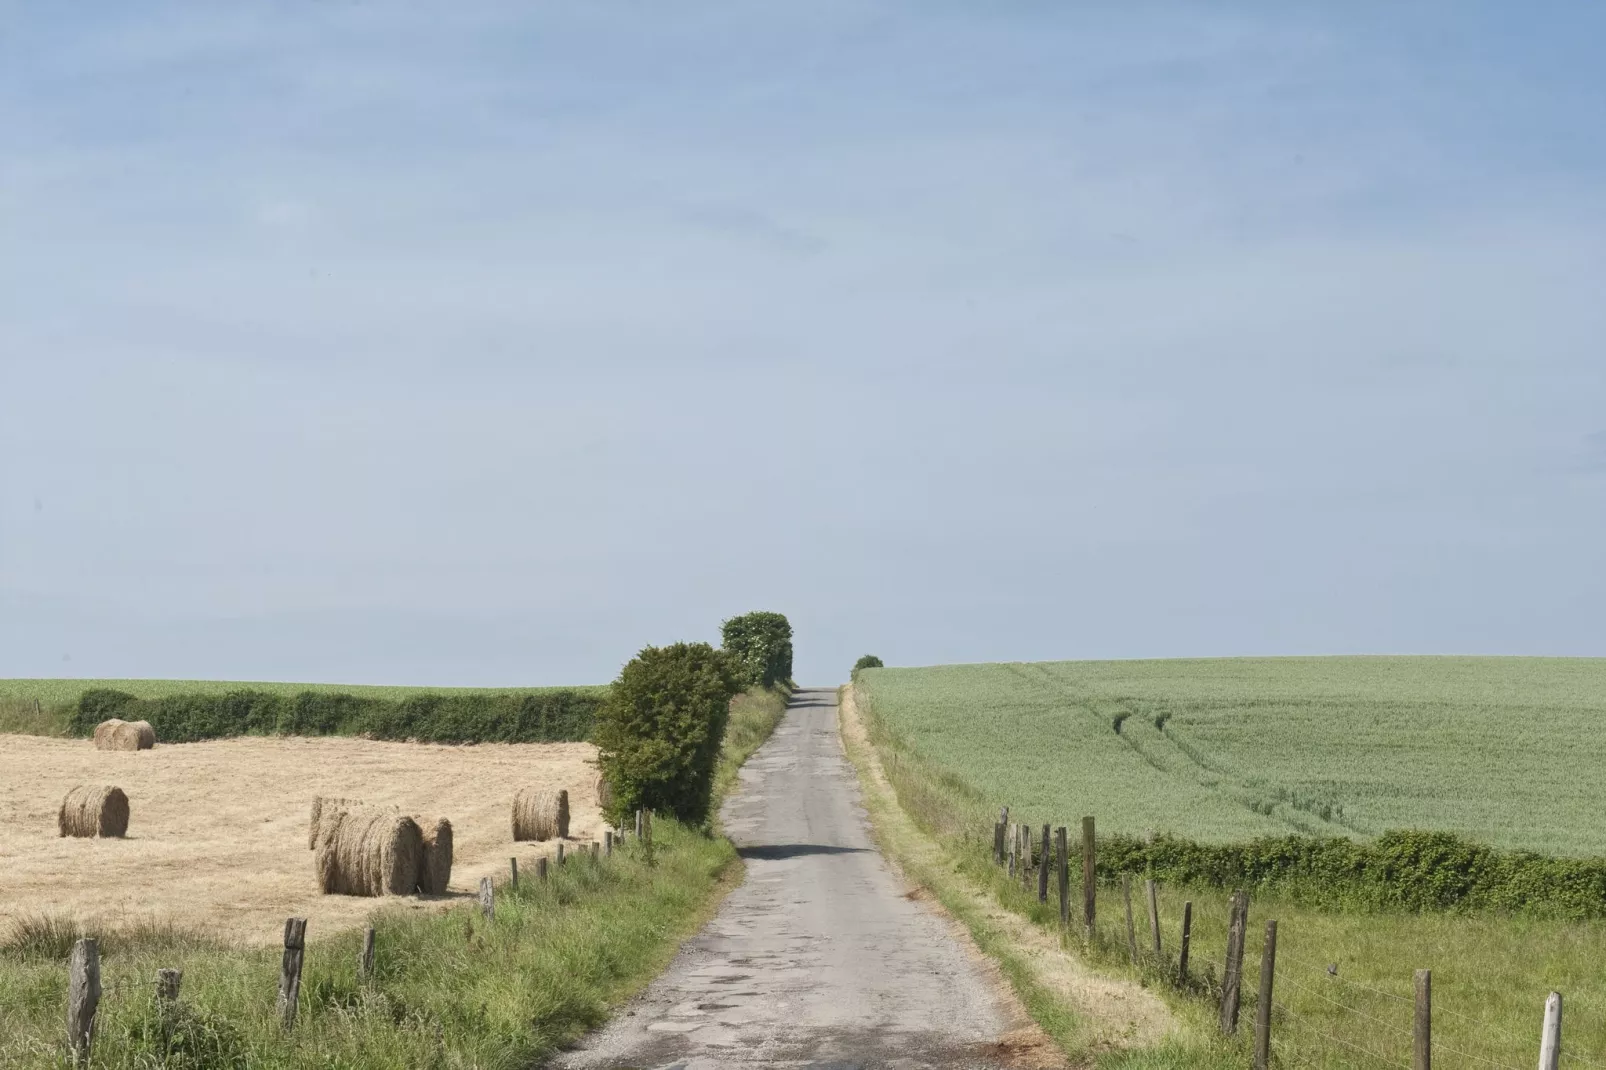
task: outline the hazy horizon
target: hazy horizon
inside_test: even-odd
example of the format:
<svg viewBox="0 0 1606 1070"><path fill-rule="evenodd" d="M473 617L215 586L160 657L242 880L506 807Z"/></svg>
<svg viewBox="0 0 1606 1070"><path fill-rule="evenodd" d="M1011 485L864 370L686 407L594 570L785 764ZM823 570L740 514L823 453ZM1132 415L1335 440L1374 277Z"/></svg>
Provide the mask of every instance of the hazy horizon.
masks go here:
<svg viewBox="0 0 1606 1070"><path fill-rule="evenodd" d="M937 4L563 7L471 2L440 16L372 4L73 5L12 10L0 39L0 504L0 677L151 678L486 686L604 683L642 645L717 638L722 618L768 608L793 621L800 683L838 683L864 652L894 665L1153 657L1351 654L1606 655L1606 143L1589 135L1606 111L1606 77L1593 58L1606 10L1582 3L1526 13L1493 3L1320 8L1134 5L1112 10Z"/></svg>

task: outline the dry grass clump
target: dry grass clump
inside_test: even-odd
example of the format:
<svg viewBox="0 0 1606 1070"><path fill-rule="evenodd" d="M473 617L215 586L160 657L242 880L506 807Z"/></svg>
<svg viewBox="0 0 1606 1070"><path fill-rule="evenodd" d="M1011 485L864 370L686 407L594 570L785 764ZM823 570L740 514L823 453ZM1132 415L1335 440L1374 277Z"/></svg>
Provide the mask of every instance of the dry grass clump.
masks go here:
<svg viewBox="0 0 1606 1070"><path fill-rule="evenodd" d="M93 737L95 748L102 750L131 751L151 749L156 741L153 727L146 721L127 722L117 718L111 718L97 725Z"/></svg>
<svg viewBox="0 0 1606 1070"><path fill-rule="evenodd" d="M81 785L69 790L58 812L58 832L60 837L123 837L127 830L130 811L127 796L120 788L113 786L87 786Z"/></svg>
<svg viewBox="0 0 1606 1070"><path fill-rule="evenodd" d="M424 853L422 831L415 819L392 811L360 807L338 808L333 815L322 813L314 866L322 893L361 896L410 895L418 888Z"/></svg>
<svg viewBox="0 0 1606 1070"><path fill-rule="evenodd" d="M451 822L445 817L416 819L422 830L422 854L418 885L419 892L428 895L445 895L449 883L453 858L453 831Z"/></svg>
<svg viewBox="0 0 1606 1070"><path fill-rule="evenodd" d="M344 810L364 806L360 800L314 795L310 813L308 848L315 850L319 841L322 822L326 820L333 820L336 815Z"/></svg>
<svg viewBox="0 0 1606 1070"><path fill-rule="evenodd" d="M570 821L568 790L553 791L522 789L515 795L512 812L512 828L514 841L563 839L568 837Z"/></svg>

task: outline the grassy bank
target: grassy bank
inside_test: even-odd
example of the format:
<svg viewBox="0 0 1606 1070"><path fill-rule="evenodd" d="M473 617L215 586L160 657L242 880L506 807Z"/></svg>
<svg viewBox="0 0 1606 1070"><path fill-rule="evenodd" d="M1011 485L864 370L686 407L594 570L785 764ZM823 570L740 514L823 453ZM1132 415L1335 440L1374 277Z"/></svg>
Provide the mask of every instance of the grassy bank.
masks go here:
<svg viewBox="0 0 1606 1070"><path fill-rule="evenodd" d="M1606 924L1597 921L1387 912L1330 912L1264 894L1251 901L1243 1022L1252 1024L1264 921L1279 920L1273 1050L1281 1067L1410 1066L1411 988L1415 969L1433 969L1435 1066L1527 1065L1534 1053L1543 998L1552 988L1564 992L1568 1009L1566 1051L1579 1059L1606 1064L1606 982L1598 969L1598 949L1606 938ZM956 760L944 717L884 717L873 685L860 709L902 809L942 845L949 870L1049 938L1058 941L1057 905L1044 905L990 863L990 833L999 805L1012 804L1012 818L1075 827L1083 812L1121 827L1120 799L1105 797L1103 806L1044 802L1038 783L1033 808L1012 797L1020 787L1020 770L1008 760L1024 748L1025 726L1001 747L1003 758L983 754ZM1155 1048L1101 1053L1100 1066L1129 1068L1246 1066L1245 1038L1225 1043L1211 1036L1211 1019L1225 951L1226 893L1216 888L1161 887L1162 959L1143 951L1137 964L1130 962L1119 884L1107 883L1100 888L1100 920L1094 942L1070 941L1079 958L1105 975L1137 981L1164 995L1187 1030ZM1191 982L1177 985L1175 961L1183 900L1194 901ZM1134 904L1138 947L1151 943L1142 899ZM1027 1003L1046 1026L1052 1021L1040 995ZM1079 1034L1060 1030L1074 1052Z"/></svg>
<svg viewBox="0 0 1606 1070"><path fill-rule="evenodd" d="M365 984L356 973L360 933L310 934L296 1030L286 1036L274 1012L280 953L229 946L177 927L137 927L100 933L105 994L97 1027L95 1068L338 1067L348 1070L398 1067L525 1068L605 1019L609 1009L644 986L704 922L739 872L737 855L727 840L662 818L654 822L655 864L649 867L633 840L598 865L582 854L554 871L546 886L526 878L517 889L499 885L494 920L484 921L471 903L430 917L376 911L377 976ZM68 951L80 933L71 925L40 918L10 936L0 948L0 1003L6 1027L0 1034L0 1066L25 1068L65 1066L63 1036ZM783 692L741 695L734 703L718 772L721 793L735 784L737 769L773 729L786 705ZM154 1002L154 972L167 966L184 970L182 1018L164 1023Z"/></svg>
<svg viewBox="0 0 1606 1070"><path fill-rule="evenodd" d="M720 802L736 787L740 768L756 749L769 738L785 713L790 691L783 686L774 688L756 688L738 695L732 702L730 716L722 746L720 762L716 771L713 810L717 814Z"/></svg>

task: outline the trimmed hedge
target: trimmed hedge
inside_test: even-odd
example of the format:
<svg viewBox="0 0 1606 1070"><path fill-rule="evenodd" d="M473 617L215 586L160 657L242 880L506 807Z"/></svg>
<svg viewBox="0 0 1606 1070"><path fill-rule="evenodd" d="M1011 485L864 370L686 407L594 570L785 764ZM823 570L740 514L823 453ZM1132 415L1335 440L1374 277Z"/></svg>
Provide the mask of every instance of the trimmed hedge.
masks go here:
<svg viewBox="0 0 1606 1070"><path fill-rule="evenodd" d="M70 730L87 737L99 722L110 717L150 721L160 742L178 743L243 735L343 735L388 740L446 743L583 741L587 739L605 695L560 688L526 693L422 693L399 700L366 697L339 692L301 692L292 696L255 690L238 690L220 694L183 694L147 699L108 689L93 689L82 694Z"/></svg>
<svg viewBox="0 0 1606 1070"><path fill-rule="evenodd" d="M1606 858L1556 858L1525 851L1505 851L1475 843L1448 832L1409 830L1387 832L1368 842L1294 835L1259 839L1242 844L1216 845L1163 836L1148 840L1124 836L1100 837L1096 864L1101 877L1113 878L1126 871L1174 883L1271 891L1320 908L1460 912L1490 911L1578 919L1606 917Z"/></svg>

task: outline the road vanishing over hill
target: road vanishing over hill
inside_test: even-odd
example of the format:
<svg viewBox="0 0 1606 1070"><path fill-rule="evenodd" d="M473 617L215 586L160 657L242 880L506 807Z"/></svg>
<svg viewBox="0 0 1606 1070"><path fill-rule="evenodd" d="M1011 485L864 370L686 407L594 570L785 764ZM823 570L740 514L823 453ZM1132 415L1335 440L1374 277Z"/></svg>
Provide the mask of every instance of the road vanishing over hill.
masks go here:
<svg viewBox="0 0 1606 1070"><path fill-rule="evenodd" d="M741 784L722 810L724 826L746 861L746 881L726 898L712 922L682 949L666 972L601 1030L552 1063L568 1070L655 1068L694 1070L757 1068L925 1068L992 1070L1007 1065L999 1040L1016 1023L1012 1005L947 921L911 897L872 844L857 780L839 742L835 690L798 690L776 734L743 766Z"/></svg>

